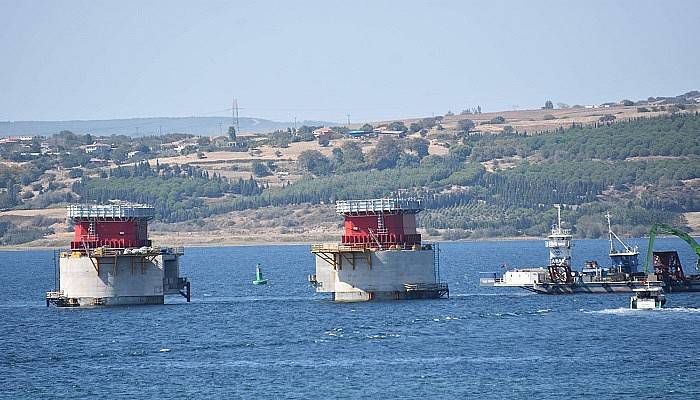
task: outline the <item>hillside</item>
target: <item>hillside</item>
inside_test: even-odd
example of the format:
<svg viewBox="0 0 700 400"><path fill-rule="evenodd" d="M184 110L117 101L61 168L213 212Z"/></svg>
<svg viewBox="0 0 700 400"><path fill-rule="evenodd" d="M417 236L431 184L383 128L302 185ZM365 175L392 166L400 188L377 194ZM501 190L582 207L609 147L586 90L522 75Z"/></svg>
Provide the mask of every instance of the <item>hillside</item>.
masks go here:
<svg viewBox="0 0 700 400"><path fill-rule="evenodd" d="M173 135L114 143L107 162L60 152L60 148L86 142L106 143L113 139L64 134L46 142L49 147L58 149L58 155L22 156L6 152L12 160L0 161L0 208L13 208L0 213L0 239L5 245L22 244L54 246L65 244L70 234L59 207L67 201L105 201L116 199L150 203L158 207L158 221L153 224L154 239L171 244L212 244L327 240L335 238L341 227L331 205L337 199L387 196L399 192L424 198L426 210L418 215L422 233L430 239L443 240L540 236L548 230L554 216L551 204L563 202L565 220L578 237L598 237L606 233L603 215L609 209L619 234L643 236L652 222L666 222L700 234L700 116L694 104L641 106L614 105L602 108L531 110L382 122L374 124L375 131L356 137L337 127L328 137L314 138L312 127L243 137L227 143L189 135ZM129 147L135 155L115 161L114 153Z"/></svg>

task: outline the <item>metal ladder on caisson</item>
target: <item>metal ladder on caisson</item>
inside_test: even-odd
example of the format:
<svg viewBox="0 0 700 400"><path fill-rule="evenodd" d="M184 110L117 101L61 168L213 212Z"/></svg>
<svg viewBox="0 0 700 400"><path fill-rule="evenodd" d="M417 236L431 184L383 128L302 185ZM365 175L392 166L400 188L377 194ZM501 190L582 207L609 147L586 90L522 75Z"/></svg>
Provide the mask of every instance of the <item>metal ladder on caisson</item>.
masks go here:
<svg viewBox="0 0 700 400"><path fill-rule="evenodd" d="M440 276L440 249L438 244L434 242L433 247L433 261L435 281L434 285L438 293L438 298L449 298L449 287L447 283L441 281Z"/></svg>
<svg viewBox="0 0 700 400"><path fill-rule="evenodd" d="M438 284L440 281L440 257L439 253L440 253L439 245L436 243L434 244L433 245L433 256L434 272L435 280Z"/></svg>
<svg viewBox="0 0 700 400"><path fill-rule="evenodd" d="M385 234L389 231L386 228L384 219L384 215L381 213L376 217L378 218L377 223L377 233L381 234Z"/></svg>
<svg viewBox="0 0 700 400"><path fill-rule="evenodd" d="M58 249L53 249L53 255L52 260L53 258L54 276L54 291L60 291L60 269L59 264L60 250Z"/></svg>

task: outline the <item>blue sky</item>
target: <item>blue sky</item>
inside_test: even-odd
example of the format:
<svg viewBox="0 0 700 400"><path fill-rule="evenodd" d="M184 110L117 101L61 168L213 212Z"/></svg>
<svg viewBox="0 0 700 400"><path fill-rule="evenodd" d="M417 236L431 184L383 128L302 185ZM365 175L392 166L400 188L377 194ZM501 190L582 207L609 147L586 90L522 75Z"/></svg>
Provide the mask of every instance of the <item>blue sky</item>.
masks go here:
<svg viewBox="0 0 700 400"><path fill-rule="evenodd" d="M239 98L240 115L290 121L295 118L344 121L349 113L353 122L439 114L479 105L486 111L539 107L546 101L584 104L676 94L700 88L700 54L697 37L700 20L700 1L512 1L297 1L293 2L215 1L0 1L0 120L54 120L168 116L226 116L233 97Z"/></svg>

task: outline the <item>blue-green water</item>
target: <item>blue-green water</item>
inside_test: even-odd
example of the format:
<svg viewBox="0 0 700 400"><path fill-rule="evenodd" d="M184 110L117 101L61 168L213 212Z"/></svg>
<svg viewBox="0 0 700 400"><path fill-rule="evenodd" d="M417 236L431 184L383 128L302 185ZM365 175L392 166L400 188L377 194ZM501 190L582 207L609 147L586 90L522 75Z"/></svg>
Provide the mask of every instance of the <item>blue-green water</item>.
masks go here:
<svg viewBox="0 0 700 400"><path fill-rule="evenodd" d="M379 398L564 398L700 398L698 349L700 318L700 294L668 294L667 309L656 311L627 311L629 294L548 296L512 289L478 287L479 272L497 270L504 261L510 267L542 265L547 254L542 241L510 241L506 242L450 243L441 244L442 275L450 284L451 298L444 300L336 304L315 293L305 280L313 270L313 258L306 246L260 246L187 249L182 268L193 284L194 301L188 305L182 298L168 298L167 305L84 309L45 308L44 292L53 288L54 274L50 251L0 251L0 397L5 398ZM606 241L583 240L575 242L575 266L593 258L606 266ZM657 249L678 248L687 271L693 273L695 258L681 240L660 238ZM253 286L254 266L260 261L269 285Z"/></svg>

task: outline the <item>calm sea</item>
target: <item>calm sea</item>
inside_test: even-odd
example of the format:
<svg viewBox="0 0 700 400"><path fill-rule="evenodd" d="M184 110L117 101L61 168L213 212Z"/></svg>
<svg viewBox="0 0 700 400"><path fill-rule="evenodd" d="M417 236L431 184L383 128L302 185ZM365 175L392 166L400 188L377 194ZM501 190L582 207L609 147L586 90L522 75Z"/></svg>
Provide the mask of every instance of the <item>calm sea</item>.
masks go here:
<svg viewBox="0 0 700 400"><path fill-rule="evenodd" d="M547 254L542 241L441 243L441 271L451 288L451 299L437 300L336 304L315 293L305 280L313 270L313 258L306 246L260 246L186 249L182 268L193 284L194 301L188 305L182 298L168 298L167 305L84 309L45 308L44 295L54 284L52 251L2 251L0 260L0 398L26 398L410 398L700 398L699 359L700 294L670 294L664 311L628 311L629 294L545 296L514 289L479 288L479 272L498 270L504 262L510 267L544 265ZM607 266L607 241L581 240L575 242L575 266L593 258ZM695 257L681 240L659 239L657 249L678 249L687 272L694 272ZM255 263L262 263L268 286L252 286Z"/></svg>

